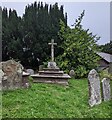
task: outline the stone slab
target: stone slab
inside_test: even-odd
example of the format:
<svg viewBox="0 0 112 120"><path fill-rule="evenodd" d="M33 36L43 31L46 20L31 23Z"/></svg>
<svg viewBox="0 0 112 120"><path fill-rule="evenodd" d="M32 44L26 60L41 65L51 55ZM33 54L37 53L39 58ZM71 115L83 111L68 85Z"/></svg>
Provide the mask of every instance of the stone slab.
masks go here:
<svg viewBox="0 0 112 120"><path fill-rule="evenodd" d="M42 75L51 75L49 76L53 75L58 76L60 75L61 76L65 73L62 71L39 71L39 74Z"/></svg>
<svg viewBox="0 0 112 120"><path fill-rule="evenodd" d="M47 75L45 75L35 74L30 76L33 78L33 82L36 83L52 83L64 85L68 85L68 79L71 78L68 74L63 74L63 76Z"/></svg>
<svg viewBox="0 0 112 120"><path fill-rule="evenodd" d="M67 74L63 74L63 76L57 76L53 75L49 76L50 75L45 75L33 74L35 75L31 75L31 77L36 78L41 78L39 77L48 78L61 78L59 79L64 78L69 78L67 79L72 78Z"/></svg>
<svg viewBox="0 0 112 120"><path fill-rule="evenodd" d="M43 68L44 71L59 71L61 69L57 68Z"/></svg>
<svg viewBox="0 0 112 120"><path fill-rule="evenodd" d="M64 85L68 85L68 79L64 78L58 79L60 78L56 79L58 78L47 78L45 79L41 77L39 78L34 78L33 81L35 83L52 83Z"/></svg>

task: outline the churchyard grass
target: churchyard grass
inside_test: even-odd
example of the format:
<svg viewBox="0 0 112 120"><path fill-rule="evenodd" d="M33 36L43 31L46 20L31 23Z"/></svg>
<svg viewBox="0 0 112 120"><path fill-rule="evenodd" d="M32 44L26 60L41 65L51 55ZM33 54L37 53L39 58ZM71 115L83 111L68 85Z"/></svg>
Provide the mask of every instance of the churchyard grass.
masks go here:
<svg viewBox="0 0 112 120"><path fill-rule="evenodd" d="M13 91L7 91L3 92L2 97L2 117L5 118L112 118L111 109L112 104L112 100L107 102L103 102L99 105L92 107L89 106L88 101L88 83L87 79L83 79L77 80L71 79L69 82L69 86L63 87L65 86L50 84L36 83L35 85L33 82L31 88L25 89L20 89ZM112 80L111 82L111 87L112 85Z"/></svg>

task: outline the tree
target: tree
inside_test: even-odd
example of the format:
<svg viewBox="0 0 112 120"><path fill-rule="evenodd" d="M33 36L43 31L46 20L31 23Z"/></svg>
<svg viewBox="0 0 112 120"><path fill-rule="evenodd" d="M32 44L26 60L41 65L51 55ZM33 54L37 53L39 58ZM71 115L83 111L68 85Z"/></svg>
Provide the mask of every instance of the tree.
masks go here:
<svg viewBox="0 0 112 120"><path fill-rule="evenodd" d="M106 52L107 53L112 54L112 41L109 41L111 42L104 44L106 45L100 45L99 48L100 48L102 52Z"/></svg>
<svg viewBox="0 0 112 120"><path fill-rule="evenodd" d="M20 58L21 54L20 49L21 49L21 45L20 36L21 38L20 32L18 27L20 23L21 19L17 16L17 14L15 10L11 10L10 8L9 12L9 16L8 17L8 12L6 8L4 8L2 12L2 27L3 25L2 30L2 52L3 50L2 54L3 53L2 57L3 55L3 60L6 60L11 58L18 59L22 59Z"/></svg>
<svg viewBox="0 0 112 120"><path fill-rule="evenodd" d="M34 67L38 68L38 64L42 64L44 62L49 60L50 58L50 49L48 45L52 38L54 38L56 42L61 44L62 42L60 38L59 40L58 34L60 27L59 22L60 24L60 18L66 25L67 23L67 16L64 16L63 10L63 6L62 6L59 8L57 3L53 4L55 5L50 5L50 9L48 4L45 4L45 5L41 2L35 2L30 5L27 5L25 9L25 13L22 17L18 17L16 11L10 9L8 12L6 8L5 7L2 11L3 24L2 22L3 27L2 32L3 32L2 36L3 44L2 48L4 52L3 53L3 60L7 60L11 58L17 59L20 60L23 65L23 66L32 68ZM58 56L60 53L61 48L60 50L57 45L58 50L55 55ZM40 60L39 62L37 61ZM8 13L9 11L9 15Z"/></svg>
<svg viewBox="0 0 112 120"><path fill-rule="evenodd" d="M97 66L97 60L99 59L95 52L98 51L98 48L96 43L99 39L100 38L95 35L92 35L92 33L89 33L89 29L85 30L82 27L81 22L83 18L84 14L84 10L81 15L76 21L74 25L74 27L72 30L70 27L66 27L62 20L61 22L60 20L60 26L61 28L59 34L61 40L62 38L64 42L60 46L63 50L63 54L58 56L57 59L57 61L60 67L64 70L68 72L70 69L74 69L76 74L76 77L84 77L89 71Z"/></svg>

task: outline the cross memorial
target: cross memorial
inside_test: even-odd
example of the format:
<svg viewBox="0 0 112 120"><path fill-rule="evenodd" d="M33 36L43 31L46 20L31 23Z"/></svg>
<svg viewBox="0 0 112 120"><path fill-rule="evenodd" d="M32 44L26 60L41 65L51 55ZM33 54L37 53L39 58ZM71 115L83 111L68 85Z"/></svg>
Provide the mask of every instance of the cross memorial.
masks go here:
<svg viewBox="0 0 112 120"><path fill-rule="evenodd" d="M57 45L57 43L54 43L54 39L53 39L50 41L52 42L47 44L51 45L51 61L54 62L54 45Z"/></svg>

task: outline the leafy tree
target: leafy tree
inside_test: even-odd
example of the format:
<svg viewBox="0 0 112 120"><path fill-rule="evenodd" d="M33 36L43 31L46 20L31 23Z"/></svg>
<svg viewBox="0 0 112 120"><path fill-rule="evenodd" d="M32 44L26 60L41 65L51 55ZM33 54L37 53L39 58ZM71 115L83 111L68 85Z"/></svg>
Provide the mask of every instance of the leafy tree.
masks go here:
<svg viewBox="0 0 112 120"><path fill-rule="evenodd" d="M63 48L63 54L58 56L57 59L57 61L60 67L64 70L68 72L70 69L74 69L76 74L76 77L84 77L89 71L97 66L97 60L99 59L95 52L98 51L98 48L96 43L99 39L100 38L95 35L91 35L93 34L89 32L89 29L85 30L82 27L81 22L83 18L84 14L84 10L81 15L76 21L74 25L74 27L72 30L70 27L66 27L62 20L61 22L60 20L60 26L61 28L59 33L60 39L62 39L64 40L63 44L60 45L61 48Z"/></svg>

